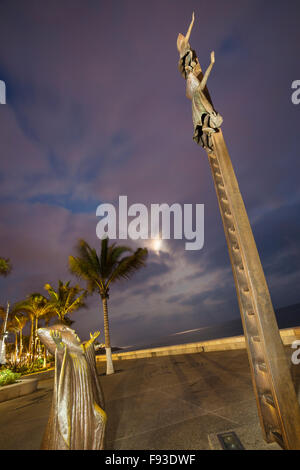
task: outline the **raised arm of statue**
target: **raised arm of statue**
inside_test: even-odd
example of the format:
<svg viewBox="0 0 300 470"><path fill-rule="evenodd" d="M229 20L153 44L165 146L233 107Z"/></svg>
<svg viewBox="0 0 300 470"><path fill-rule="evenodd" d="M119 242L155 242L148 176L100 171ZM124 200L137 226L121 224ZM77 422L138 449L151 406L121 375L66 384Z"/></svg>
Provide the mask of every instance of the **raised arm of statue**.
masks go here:
<svg viewBox="0 0 300 470"><path fill-rule="evenodd" d="M195 17L193 12L192 16L192 20L189 27L187 32L185 36L184 35L180 33L178 36L177 41L177 48L181 58L182 57L183 57L190 48L189 41L191 33L194 23Z"/></svg>
<svg viewBox="0 0 300 470"><path fill-rule="evenodd" d="M99 330L98 332L97 330L94 334L90 333L90 340L86 341L81 344L82 350L85 351L89 348L92 347L94 347L94 343L96 339L97 339L100 334Z"/></svg>
<svg viewBox="0 0 300 470"><path fill-rule="evenodd" d="M63 351L65 348L65 346L63 342L62 341L62 337L60 332L56 330L50 330L50 334L55 344L58 351Z"/></svg>
<svg viewBox="0 0 300 470"><path fill-rule="evenodd" d="M211 62L206 71L201 82L200 86L201 90L204 90L205 87L210 74L212 69L215 62L215 55L213 50L211 53Z"/></svg>

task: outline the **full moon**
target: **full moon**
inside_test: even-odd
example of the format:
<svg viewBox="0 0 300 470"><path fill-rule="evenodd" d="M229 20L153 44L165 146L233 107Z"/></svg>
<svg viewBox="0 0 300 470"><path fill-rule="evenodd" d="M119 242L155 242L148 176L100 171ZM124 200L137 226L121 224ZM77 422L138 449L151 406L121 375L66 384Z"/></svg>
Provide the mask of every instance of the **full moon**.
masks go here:
<svg viewBox="0 0 300 470"><path fill-rule="evenodd" d="M153 250L158 253L161 249L162 245L162 240L160 239L155 239L157 240L153 240L152 245Z"/></svg>

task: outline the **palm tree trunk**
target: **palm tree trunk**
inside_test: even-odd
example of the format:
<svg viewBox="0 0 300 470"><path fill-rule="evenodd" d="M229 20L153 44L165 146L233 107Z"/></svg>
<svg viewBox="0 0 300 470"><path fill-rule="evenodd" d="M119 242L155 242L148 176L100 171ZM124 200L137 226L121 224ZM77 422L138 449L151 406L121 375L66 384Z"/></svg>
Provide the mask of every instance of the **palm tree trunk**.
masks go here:
<svg viewBox="0 0 300 470"><path fill-rule="evenodd" d="M105 341L106 357L107 365L107 369L106 374L109 375L114 373L114 369L113 365L111 349L110 343L109 328L108 312L107 305L107 298L102 298L102 302L104 318L104 325Z"/></svg>
<svg viewBox="0 0 300 470"><path fill-rule="evenodd" d="M33 362L35 361L36 357L36 339L37 323L37 318L36 316L34 320L33 335Z"/></svg>
<svg viewBox="0 0 300 470"><path fill-rule="evenodd" d="M18 354L18 334L16 330L15 335L15 360L14 358L15 363L17 362Z"/></svg>
<svg viewBox="0 0 300 470"><path fill-rule="evenodd" d="M43 367L45 368L47 367L47 363L48 353L46 346L43 346L44 350L44 362ZM46 316L45 320L44 318L45 326L47 328L48 328L50 320L50 318Z"/></svg>
<svg viewBox="0 0 300 470"><path fill-rule="evenodd" d="M19 340L20 344L20 359L22 358L23 350L23 341L22 328L20 331L20 336Z"/></svg>
<svg viewBox="0 0 300 470"><path fill-rule="evenodd" d="M37 317L36 316L35 323L34 340L34 347L35 359L37 358L39 351L39 339L37 335L38 326L38 322L39 318Z"/></svg>
<svg viewBox="0 0 300 470"><path fill-rule="evenodd" d="M30 333L29 348L29 362L31 362L33 358L33 352L34 348L33 344L34 338L34 319L32 316L31 321L31 329Z"/></svg>

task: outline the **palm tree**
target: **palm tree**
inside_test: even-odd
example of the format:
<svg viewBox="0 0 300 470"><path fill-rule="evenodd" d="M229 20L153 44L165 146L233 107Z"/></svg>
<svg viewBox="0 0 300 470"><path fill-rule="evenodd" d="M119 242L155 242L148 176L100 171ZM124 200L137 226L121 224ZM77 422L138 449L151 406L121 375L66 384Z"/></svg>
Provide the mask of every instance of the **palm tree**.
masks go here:
<svg viewBox="0 0 300 470"><path fill-rule="evenodd" d="M4 333L3 329L5 321L6 315L6 310L1 304L0 307L0 317L2 320L1 330L1 334Z"/></svg>
<svg viewBox="0 0 300 470"><path fill-rule="evenodd" d="M53 306L46 297L38 293L33 293L28 296L25 300L18 302L13 306L12 310L12 314L25 313L31 321L31 326L29 347L29 351L30 359L34 359L35 355L36 348L37 338L36 332L38 328L38 323L39 319L45 315L50 311L53 310Z"/></svg>
<svg viewBox="0 0 300 470"><path fill-rule="evenodd" d="M45 284L44 288L46 289L50 297L50 303L52 304L53 310L57 315L61 323L70 324L70 319L66 315L72 313L77 310L86 306L84 302L84 298L86 297L86 291L77 285L73 286L70 286L70 280L64 284L61 280L59 280L57 292L50 284Z"/></svg>
<svg viewBox="0 0 300 470"><path fill-rule="evenodd" d="M0 306L0 317L1 317L3 321L1 326L0 341L0 365L6 363L6 347L5 343L7 332L7 326L9 315L10 304L7 301L7 306L5 310L4 307Z"/></svg>
<svg viewBox="0 0 300 470"><path fill-rule="evenodd" d="M0 257L0 275L2 276L6 276L11 272L12 266L10 260L6 258Z"/></svg>
<svg viewBox="0 0 300 470"><path fill-rule="evenodd" d="M9 302L7 302L7 315L6 313L4 317L4 321L2 326L3 334L0 334L0 364L5 362L6 361L5 356L5 331L4 331L6 328L7 318L9 307ZM12 266L10 260L7 258L0 257L0 276L6 277L11 271L12 270Z"/></svg>
<svg viewBox="0 0 300 470"><path fill-rule="evenodd" d="M133 273L143 266L144 266L148 253L147 249L138 249L134 252L129 247L123 246L118 246L115 242L109 246L109 240L106 238L101 241L101 250L98 255L96 250L90 247L85 240L79 240L77 247L77 257L69 256L69 263L70 271L77 276L87 281L87 289L89 293L99 292L102 302L104 318L104 324L105 342L107 365L107 375L114 373L111 351L107 303L109 295L110 284L122 279L129 279Z"/></svg>
<svg viewBox="0 0 300 470"><path fill-rule="evenodd" d="M19 335L19 355L20 359L22 358L23 348L23 328L26 326L28 319L25 315L15 315L15 319L16 325Z"/></svg>
<svg viewBox="0 0 300 470"><path fill-rule="evenodd" d="M15 336L14 356L14 362L16 363L19 356L18 338L18 334L19 330L18 325L14 317L11 318L10 317L7 323L7 330L9 333L13 333ZM13 357L11 353L11 363Z"/></svg>

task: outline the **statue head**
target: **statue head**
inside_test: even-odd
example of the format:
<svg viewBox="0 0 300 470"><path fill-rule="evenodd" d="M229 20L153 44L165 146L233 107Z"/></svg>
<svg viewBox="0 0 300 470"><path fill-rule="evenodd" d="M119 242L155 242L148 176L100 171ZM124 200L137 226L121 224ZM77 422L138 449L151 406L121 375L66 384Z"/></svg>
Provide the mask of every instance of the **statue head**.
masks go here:
<svg viewBox="0 0 300 470"><path fill-rule="evenodd" d="M37 334L39 338L52 355L55 355L56 348L56 344L51 334L51 331L56 331L60 333L61 337L61 342L66 345L69 351L77 352L81 352L81 344L80 340L75 331L66 325L62 324L57 324L52 326L38 329Z"/></svg>

